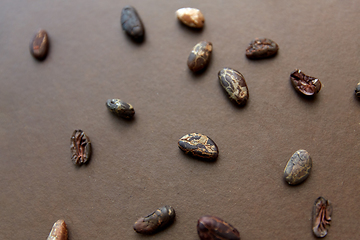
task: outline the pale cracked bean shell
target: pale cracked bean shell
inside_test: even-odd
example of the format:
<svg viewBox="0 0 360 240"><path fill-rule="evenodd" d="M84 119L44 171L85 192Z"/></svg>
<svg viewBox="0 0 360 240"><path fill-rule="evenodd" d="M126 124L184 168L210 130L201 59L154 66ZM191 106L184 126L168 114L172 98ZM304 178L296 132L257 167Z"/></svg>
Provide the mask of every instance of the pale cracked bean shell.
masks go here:
<svg viewBox="0 0 360 240"><path fill-rule="evenodd" d="M199 9L193 8L181 8L176 11L176 15L179 20L184 24L190 27L195 28L202 28L204 25L205 20L203 15Z"/></svg>

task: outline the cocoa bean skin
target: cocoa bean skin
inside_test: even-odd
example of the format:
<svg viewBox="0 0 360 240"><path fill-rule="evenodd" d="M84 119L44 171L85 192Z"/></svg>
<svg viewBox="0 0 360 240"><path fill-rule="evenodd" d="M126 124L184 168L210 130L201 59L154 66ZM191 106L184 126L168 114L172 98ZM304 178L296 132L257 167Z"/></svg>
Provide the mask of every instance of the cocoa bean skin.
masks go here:
<svg viewBox="0 0 360 240"><path fill-rule="evenodd" d="M312 229L315 236L321 238L326 236L328 232L328 225L330 225L331 218L332 212L332 205L330 201L322 197L318 197L320 198L317 198L314 204L312 214Z"/></svg>

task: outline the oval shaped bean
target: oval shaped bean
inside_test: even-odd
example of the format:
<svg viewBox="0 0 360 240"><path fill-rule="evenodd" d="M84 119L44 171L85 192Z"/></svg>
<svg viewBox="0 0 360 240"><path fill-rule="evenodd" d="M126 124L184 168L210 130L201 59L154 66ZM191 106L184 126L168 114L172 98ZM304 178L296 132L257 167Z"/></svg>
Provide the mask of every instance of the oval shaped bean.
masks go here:
<svg viewBox="0 0 360 240"><path fill-rule="evenodd" d="M312 160L309 154L306 150L297 150L292 156L289 160L284 170L284 178L287 183L291 185L296 185L301 183L307 179L310 174L310 173L312 166Z"/></svg>
<svg viewBox="0 0 360 240"><path fill-rule="evenodd" d="M202 216L198 221L197 228L198 234L201 240L240 240L240 234L236 228L235 228L230 224L219 218L214 216L210 216L206 215L207 216Z"/></svg>
<svg viewBox="0 0 360 240"><path fill-rule="evenodd" d="M34 58L35 58L38 60L44 60L46 57L48 53L49 47L49 40L48 35L46 31L42 29L40 29L34 36L31 42L30 43L30 52Z"/></svg>
<svg viewBox="0 0 360 240"><path fill-rule="evenodd" d="M235 101L238 105L245 105L249 97L249 93L247 85L244 76L239 72L233 69L229 68L225 68L220 71L219 71L218 75L220 82L220 83L228 94L231 100Z"/></svg>
<svg viewBox="0 0 360 240"><path fill-rule="evenodd" d="M205 20L203 15L199 9L193 8L181 8L176 11L176 15L179 20L184 24L190 27L195 28L202 28L204 25Z"/></svg>
<svg viewBox="0 0 360 240"><path fill-rule="evenodd" d="M106 105L110 112L112 112L121 117L126 118L131 118L134 116L135 112L135 111L132 105L123 101L119 99L108 99L106 103Z"/></svg>
<svg viewBox="0 0 360 240"><path fill-rule="evenodd" d="M269 39L265 38L255 38L255 39L251 41L247 49L246 50L246 56L251 59L258 59L270 57L275 56L278 51L279 48L277 43Z"/></svg>
<svg viewBox="0 0 360 240"><path fill-rule="evenodd" d="M191 133L186 135L185 135L179 139L178 144L179 148L187 154L196 157L206 160L208 160L212 161L217 159L219 153L218 148L214 141L205 135L204 135L200 133Z"/></svg>
<svg viewBox="0 0 360 240"><path fill-rule="evenodd" d="M138 219L135 223L133 227L134 230L139 233L146 234L152 234L163 229L173 222L175 218L175 212L174 208L171 207L166 205L157 209L157 210L145 217Z"/></svg>
<svg viewBox="0 0 360 240"><path fill-rule="evenodd" d="M210 61L212 51L213 47L212 48L212 43L207 41L202 41L195 45L190 54L187 62L188 66L191 71L196 72L200 71L206 68Z"/></svg>
<svg viewBox="0 0 360 240"><path fill-rule="evenodd" d="M143 41L145 33L145 29L143 24L135 8L131 6L126 6L122 9L121 16L121 21L122 29L135 41L139 42Z"/></svg>

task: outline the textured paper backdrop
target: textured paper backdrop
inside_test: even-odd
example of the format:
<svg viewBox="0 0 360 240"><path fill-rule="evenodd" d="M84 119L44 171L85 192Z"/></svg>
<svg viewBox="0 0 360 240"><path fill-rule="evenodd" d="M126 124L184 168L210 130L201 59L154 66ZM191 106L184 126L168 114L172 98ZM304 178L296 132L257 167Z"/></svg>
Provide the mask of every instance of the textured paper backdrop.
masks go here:
<svg viewBox="0 0 360 240"><path fill-rule="evenodd" d="M197 219L204 214L217 215L240 230L241 239L314 239L311 229L311 209L316 198L322 196L333 202L333 218L327 239L356 239L359 235L360 209L359 145L360 127L360 102L354 96L354 89L359 79L360 1L321 0L288 1L284 0L262 1L251 0L205 1L113 1L109 0L39 1L1 0L0 5L0 213L0 239L45 239L56 219L64 219L68 225L69 239L198 239L196 228ZM218 160L211 164L192 159L178 149L177 140L189 132L198 132L208 135L217 143L220 152ZM245 108L234 108L218 82L217 73L223 67L235 68L244 75L249 88L250 98ZM132 226L135 221L165 204L173 206L177 212L176 222L169 228L153 236L143 236L134 232ZM284 166L297 149L306 149L314 159L312 175L301 185L291 188L282 178ZM127 4L134 5L146 27L146 41L142 44L134 44L120 29L120 10ZM89 164L78 168L70 161L69 138L75 129L83 129L92 140L93 154ZM324 86L314 100L306 100L293 90L288 75L296 68L321 80ZM210 65L202 75L192 75L185 62L193 46L201 40L212 41L214 49ZM254 37L266 37L278 42L280 50L275 58L252 62L245 57L245 48ZM203 31L194 31L180 24L174 16L178 7L199 7L206 19ZM51 47L47 60L38 63L29 53L29 42L39 27L48 30ZM104 104L108 98L119 98L132 104L136 112L134 121L125 121L109 113Z"/></svg>

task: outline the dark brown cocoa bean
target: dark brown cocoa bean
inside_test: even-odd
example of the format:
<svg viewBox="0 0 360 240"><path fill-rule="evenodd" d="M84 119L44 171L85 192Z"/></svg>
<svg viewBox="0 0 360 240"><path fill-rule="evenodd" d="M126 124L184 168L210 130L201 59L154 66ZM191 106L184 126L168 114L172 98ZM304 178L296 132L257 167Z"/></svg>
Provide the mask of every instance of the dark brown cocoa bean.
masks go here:
<svg viewBox="0 0 360 240"><path fill-rule="evenodd" d="M41 29L35 34L31 42L30 43L30 52L34 58L35 58L38 60L43 60L46 58L49 48L49 40L47 32L45 30Z"/></svg>
<svg viewBox="0 0 360 240"><path fill-rule="evenodd" d="M135 8L131 6L127 6L122 9L121 16L121 22L122 28L134 41L139 42L143 41L145 33L145 29L143 24Z"/></svg>
<svg viewBox="0 0 360 240"><path fill-rule="evenodd" d="M355 89L355 93L356 97L360 98L360 82L359 82L356 87Z"/></svg>
<svg viewBox="0 0 360 240"><path fill-rule="evenodd" d="M304 74L301 70L297 69L291 73L290 78L292 84L297 91L305 95L310 96L311 96L319 92L322 86L322 85L319 79Z"/></svg>
<svg viewBox="0 0 360 240"><path fill-rule="evenodd" d="M66 223L62 220L57 220L59 221L55 222L49 235L47 239L48 240L68 240L68 233Z"/></svg>
<svg viewBox="0 0 360 240"><path fill-rule="evenodd" d="M75 130L73 133L70 141L71 159L75 165L80 165L87 162L90 159L91 155L91 143L89 137L81 130Z"/></svg>
<svg viewBox="0 0 360 240"><path fill-rule="evenodd" d="M189 55L187 63L190 70L194 72L198 72L206 68L210 61L212 51L213 47L212 48L212 43L207 41L202 41L197 44L194 47Z"/></svg>
<svg viewBox="0 0 360 240"><path fill-rule="evenodd" d="M134 116L135 112L135 111L132 105L123 101L119 99L108 99L106 103L106 105L110 112L112 112L121 117L126 118L131 118Z"/></svg>
<svg viewBox="0 0 360 240"><path fill-rule="evenodd" d="M257 38L253 40L252 40L246 50L246 56L251 59L258 59L270 57L275 56L278 51L279 47L278 47L277 43L269 39L263 38Z"/></svg>
<svg viewBox="0 0 360 240"><path fill-rule="evenodd" d="M297 150L292 156L289 160L284 170L284 178L287 183L291 185L296 185L301 183L307 179L310 174L312 166L312 160L309 154L306 150Z"/></svg>
<svg viewBox="0 0 360 240"><path fill-rule="evenodd" d="M329 200L327 200L322 197L318 197L320 198L317 198L314 204L312 214L312 228L313 232L316 237L321 237L321 238L326 236L328 231L328 225L330 225L331 218L332 212L332 206Z"/></svg>
<svg viewBox="0 0 360 240"><path fill-rule="evenodd" d="M136 232L144 234L152 234L157 232L163 229L173 222L175 218L175 210L171 206L166 206L158 208L155 212L152 213L145 217L138 219L135 223L133 227Z"/></svg>
<svg viewBox="0 0 360 240"><path fill-rule="evenodd" d="M178 144L179 148L187 154L206 160L213 161L217 159L219 151L217 146L214 141L205 135L198 133L192 133L185 135L179 139Z"/></svg>
<svg viewBox="0 0 360 240"><path fill-rule="evenodd" d="M233 69L229 68L225 68L220 71L219 71L218 75L220 82L220 83L228 94L231 100L235 101L239 106L246 104L247 101L249 97L249 93L245 79L243 75L239 72Z"/></svg>
<svg viewBox="0 0 360 240"><path fill-rule="evenodd" d="M235 228L230 224L219 218L214 216L209 216L208 215L201 217L198 221L197 228L198 234L201 240L240 240L240 234L236 228Z"/></svg>

